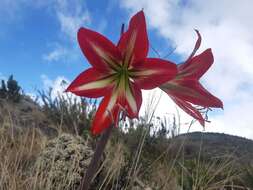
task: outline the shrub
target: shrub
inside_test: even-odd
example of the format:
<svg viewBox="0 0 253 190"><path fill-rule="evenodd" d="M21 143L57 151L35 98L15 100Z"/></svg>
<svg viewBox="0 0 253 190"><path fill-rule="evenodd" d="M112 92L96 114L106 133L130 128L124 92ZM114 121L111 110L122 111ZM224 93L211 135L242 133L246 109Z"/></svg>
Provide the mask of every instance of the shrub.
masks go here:
<svg viewBox="0 0 253 190"><path fill-rule="evenodd" d="M12 101L16 103L20 101L21 95L21 87L19 86L17 81L15 80L14 79L12 74L7 81L7 85L6 83L3 79L1 82L0 94L0 98L6 99Z"/></svg>
<svg viewBox="0 0 253 190"><path fill-rule="evenodd" d="M1 83L0 94L0 98L4 98L3 99L7 97L7 90L6 85L4 80L2 80Z"/></svg>
<svg viewBox="0 0 253 190"><path fill-rule="evenodd" d="M59 189L76 189L79 185L83 175L89 164L92 156L93 155L93 151L89 145L88 141L84 141L81 137L75 137L69 134L63 134L59 136L59 137L48 142L44 149L41 153L36 162L36 170L38 179L41 183L39 188L44 189L52 189L50 190Z"/></svg>
<svg viewBox="0 0 253 190"><path fill-rule="evenodd" d="M49 120L57 127L64 132L80 135L84 133L88 133L92 117L96 109L96 101L93 102L92 100L88 101L87 99L83 98L76 97L69 94L59 94L55 97L53 97L52 92L52 87L47 91L39 91L39 98L42 102L42 110L46 115Z"/></svg>

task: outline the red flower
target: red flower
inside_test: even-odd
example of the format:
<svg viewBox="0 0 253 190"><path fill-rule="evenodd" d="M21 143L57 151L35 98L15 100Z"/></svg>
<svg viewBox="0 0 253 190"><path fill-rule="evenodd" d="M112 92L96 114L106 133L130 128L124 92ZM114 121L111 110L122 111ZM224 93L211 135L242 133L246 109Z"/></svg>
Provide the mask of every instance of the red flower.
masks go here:
<svg viewBox="0 0 253 190"><path fill-rule="evenodd" d="M93 134L98 134L112 123L117 124L119 112L124 110L130 118L137 118L142 101L141 89L151 89L159 86L174 77L176 73L176 65L168 61L154 58L147 58L149 44L147 35L145 17L142 10L131 18L128 30L122 34L117 45L115 45L105 37L100 34L85 28L78 29L78 42L85 56L92 66L92 67L80 74L70 85L66 91L69 91L77 95L95 98L103 96L104 97L99 106L92 124L92 130Z"/></svg>
<svg viewBox="0 0 253 190"><path fill-rule="evenodd" d="M212 107L223 108L223 103L216 97L211 94L200 84L199 80L204 73L208 70L214 61L213 56L211 49L208 49L201 53L200 55L194 56L196 52L199 48L201 43L201 37L198 31L196 30L198 35L198 39L195 45L195 47L192 53L189 57L183 64L179 64L177 68L178 72L176 76L171 80L166 83L161 85L160 88L168 94L172 98L175 103L187 113L197 120L204 126L205 122L204 118L201 114L192 104L205 107L204 108Z"/></svg>

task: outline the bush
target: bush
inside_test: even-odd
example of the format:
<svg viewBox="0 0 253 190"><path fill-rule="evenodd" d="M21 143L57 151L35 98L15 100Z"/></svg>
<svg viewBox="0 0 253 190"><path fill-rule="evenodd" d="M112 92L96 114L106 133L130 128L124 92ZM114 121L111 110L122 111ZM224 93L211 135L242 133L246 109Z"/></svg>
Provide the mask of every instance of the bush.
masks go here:
<svg viewBox="0 0 253 190"><path fill-rule="evenodd" d="M0 94L0 98L1 98L5 99L7 96L7 90L6 85L4 80L2 80L1 83Z"/></svg>
<svg viewBox="0 0 253 190"><path fill-rule="evenodd" d="M84 133L89 133L89 128L91 124L91 120L96 109L96 101L93 102L92 100L88 101L87 99L83 98L76 97L72 95L68 94L60 94L59 93L57 97L53 97L52 92L52 87L47 91L39 91L39 98L42 102L42 110L46 115L49 120L59 129L64 132L80 135Z"/></svg>
<svg viewBox="0 0 253 190"><path fill-rule="evenodd" d="M61 136L48 142L45 148L41 153L39 157L36 162L37 171L38 177L42 183L40 188L53 190L56 189L76 189L79 185L83 175L89 164L92 156L93 155L93 151L89 145L88 141L84 141L81 137L75 137L69 134L62 134Z"/></svg>
<svg viewBox="0 0 253 190"><path fill-rule="evenodd" d="M6 83L3 79L1 82L0 94L0 98L6 99L12 101L16 103L20 101L21 95L20 90L21 92L21 87L19 86L17 81L15 80L14 79L12 74L7 81L7 85Z"/></svg>

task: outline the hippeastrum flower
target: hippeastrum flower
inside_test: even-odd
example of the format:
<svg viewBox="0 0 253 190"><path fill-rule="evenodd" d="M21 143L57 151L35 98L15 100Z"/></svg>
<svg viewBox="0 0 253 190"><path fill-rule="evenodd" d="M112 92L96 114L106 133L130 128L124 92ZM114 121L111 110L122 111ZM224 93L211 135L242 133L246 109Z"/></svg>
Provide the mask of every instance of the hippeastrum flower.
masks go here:
<svg viewBox="0 0 253 190"><path fill-rule="evenodd" d="M92 130L93 134L98 134L113 123L117 125L120 110L125 112L129 118L137 118L142 101L141 89L151 89L159 86L163 83L173 78L176 73L176 65L171 62L155 58L147 58L149 44L147 35L145 17L142 10L131 18L128 30L123 32L117 45L115 45L105 37L98 33L85 28L78 29L78 41L82 51L91 65L92 67L81 73L70 85L66 91L69 91L77 95L94 98L104 96L104 97L99 106L92 123Z"/></svg>
<svg viewBox="0 0 253 190"><path fill-rule="evenodd" d="M171 80L160 86L160 88L168 94L177 105L187 113L200 122L200 124L204 126L205 122L204 118L198 110L192 104L206 108L213 107L219 108L223 108L223 103L218 98L214 96L210 93L200 84L199 80L204 73L208 70L213 63L214 59L213 60L213 55L211 49L208 49L196 56L194 56L196 52L199 48L201 43L201 38L200 33L196 30L198 38L193 51L187 60L183 63L177 66L178 72L176 76Z"/></svg>

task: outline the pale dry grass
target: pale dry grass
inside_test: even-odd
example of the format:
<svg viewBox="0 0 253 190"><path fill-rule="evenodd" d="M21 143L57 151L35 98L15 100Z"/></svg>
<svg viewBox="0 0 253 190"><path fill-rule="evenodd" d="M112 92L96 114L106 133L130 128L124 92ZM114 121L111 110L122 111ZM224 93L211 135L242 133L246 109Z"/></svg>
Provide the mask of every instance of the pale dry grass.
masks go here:
<svg viewBox="0 0 253 190"><path fill-rule="evenodd" d="M13 134L13 130L10 130L10 128L1 128L0 131L0 190L26 190L31 189L31 174L32 168L36 158L44 143L44 139L39 132L35 129L30 129L26 131L18 131L18 129L15 129L15 134Z"/></svg>
<svg viewBox="0 0 253 190"><path fill-rule="evenodd" d="M165 189L177 190L181 189L178 184L178 179L183 177L188 179L183 181L184 184L188 180L192 181L191 188L193 190L215 190L226 189L223 187L230 185L229 182L235 176L232 171L232 161L228 160L218 163L214 162L207 164L203 164L200 160L195 162L193 168L196 168L192 171L186 167L185 163L179 162L179 158L167 161L165 154L161 155L160 159L152 162L146 171L142 173L143 170L141 160L136 167L135 175L128 176L132 168L125 168L128 164L129 160L126 160L128 151L122 141L115 144L108 144L107 151L99 172L103 171L103 177L97 188L102 190L107 188L114 189L130 190L138 188L139 189L156 189L167 190ZM43 137L36 129L18 133L14 135L11 134L11 130L1 128L0 137L0 180L0 190L41 190L39 189L49 190L58 189L56 190L67 189L71 189L68 178L72 178L66 174L66 178L56 184L51 180L50 182L51 171L42 175L40 174L41 170L37 170L34 164L39 154L43 149L48 140ZM218 181L214 181L215 177L224 173L228 174L224 178ZM121 179L122 171L126 171L128 175L122 183ZM182 173L178 172L178 164L181 168ZM135 160L130 160L130 162L135 163ZM137 150L140 155L141 151ZM128 185L132 182L132 186ZM52 167L54 164L52 161Z"/></svg>
<svg viewBox="0 0 253 190"><path fill-rule="evenodd" d="M15 129L15 134L12 134L12 129L0 127L0 190L61 190L65 189L67 190L76 189L76 184L72 184L82 178L77 174L84 171L79 167L86 161L79 161L87 153L80 149L80 146L76 146L75 142L66 145L70 146L63 150L61 146L49 149L49 153L45 153L49 156L45 160L41 153L43 153L48 146L48 145L52 140L47 139L37 128L21 130ZM58 158L60 156L64 157L66 158ZM68 158L71 153L72 157ZM76 137L72 136L75 140ZM64 163L65 159L67 163Z"/></svg>
<svg viewBox="0 0 253 190"><path fill-rule="evenodd" d="M30 110L26 113L26 111L20 111L24 107L18 107L24 105L16 104L12 104L1 100L0 111L0 190L55 190L70 189L70 180L74 176L66 174L62 181L58 181L56 185L51 175L54 171L42 170L38 167L39 163L38 163L41 152L43 151L50 140L49 136L45 135L38 126L42 119L45 119L43 114L38 109ZM51 164L51 168L56 168L55 164L52 160ZM73 165L68 167L76 167L76 163L73 159ZM57 148L54 152L58 152ZM73 168L74 171L77 168Z"/></svg>
<svg viewBox="0 0 253 190"><path fill-rule="evenodd" d="M173 144L168 144L168 147L148 163L143 162L143 155L145 144L150 133L149 127L155 112L156 106L159 101L151 98L149 106L147 109L145 122L146 128L144 127L140 134L137 145L132 153L122 139L118 139L118 141L109 141L102 161L93 184L94 189L102 190L106 189L119 190L179 190L209 190L246 189L246 188L232 183L233 179L237 178L239 174L234 172L233 168L234 161L229 155L221 161L214 160L207 163L201 160L202 145L200 143L199 155L194 162L189 163L184 160L184 155L181 155L182 150L187 142L186 136L172 158L169 151L173 149ZM43 171L35 164L39 156L46 146L50 139L38 129L33 126L36 122L29 127L24 128L20 127L20 123L29 125L28 121L35 117L40 118L40 112L32 112L30 118L24 118L21 122L16 109L8 106L0 110L0 190L59 190L76 189L70 183L70 179L74 176L70 173L65 173L65 177L61 178L61 180L57 182L53 180L53 169L56 163L52 159L51 166L52 170ZM75 159L69 168L77 169Z"/></svg>

